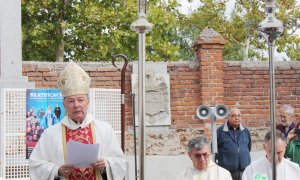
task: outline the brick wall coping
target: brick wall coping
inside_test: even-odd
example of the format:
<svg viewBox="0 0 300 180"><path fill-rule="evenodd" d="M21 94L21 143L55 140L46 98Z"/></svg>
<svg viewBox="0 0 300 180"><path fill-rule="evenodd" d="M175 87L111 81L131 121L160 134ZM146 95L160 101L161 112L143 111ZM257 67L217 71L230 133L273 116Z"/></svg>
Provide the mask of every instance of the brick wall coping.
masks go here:
<svg viewBox="0 0 300 180"><path fill-rule="evenodd" d="M225 66L230 67L238 66L245 69L258 70L257 67L261 70L268 70L269 68L269 62L267 61L263 61L258 62L254 61L245 62L241 61L224 61L225 65ZM32 61L23 61L22 63L33 68L48 68L63 69L65 66L67 62L52 62ZM80 66L81 66L86 70L91 71L95 71L99 70L103 68L116 68L110 63L112 62L79 62ZM288 69L299 70L300 68L300 61L282 61L280 62L275 62L275 69L280 70L290 70ZM196 61L180 61L178 62L163 62L161 63L166 63L168 67L185 67L198 68L200 64ZM115 63L118 68L122 68L123 64L123 62L117 62ZM128 67L132 67L132 63L137 63L137 61L133 62L129 62ZM149 62L153 62L151 61L146 61Z"/></svg>
<svg viewBox="0 0 300 180"><path fill-rule="evenodd" d="M46 68L54 67L59 68L63 68L68 63L66 62L54 62L36 61L23 61L22 63L25 65L30 65L31 67ZM91 70L88 68L94 68L96 67L100 69L101 68L115 68L112 64L111 62L76 62L86 70ZM168 65L166 66L175 67L183 67L181 66L190 67L197 67L200 65L194 60L192 61L188 61L168 62L162 62L160 63L165 63ZM117 62L115 63L118 68L122 68L123 64L123 62ZM135 62L130 62L127 67L131 67L133 63L137 63L137 61L133 61ZM147 63L153 63L153 61L147 61Z"/></svg>
<svg viewBox="0 0 300 180"><path fill-rule="evenodd" d="M255 68L259 67L264 68L268 68L269 66L269 62L267 61L250 61L246 62L242 61L223 61L225 62L227 66L241 66L243 68ZM274 63L278 70L279 69L300 69L300 61L279 61L281 62L276 62Z"/></svg>

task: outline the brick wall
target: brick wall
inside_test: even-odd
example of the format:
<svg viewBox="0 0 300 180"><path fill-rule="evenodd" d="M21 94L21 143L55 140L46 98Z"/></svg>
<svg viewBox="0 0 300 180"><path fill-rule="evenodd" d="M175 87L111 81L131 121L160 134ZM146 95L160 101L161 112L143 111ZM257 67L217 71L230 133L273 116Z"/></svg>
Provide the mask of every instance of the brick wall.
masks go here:
<svg viewBox="0 0 300 180"><path fill-rule="evenodd" d="M200 94L199 83L199 68L196 63L192 62L177 63L168 63L168 72L170 76L171 110L172 125L169 127L163 127L158 131L153 128L148 132L148 139L153 146L149 147L150 154L160 153L165 154L178 154L178 152L183 153L185 149L185 144L189 137L195 134L202 134L204 131L204 123L197 118L195 112L198 105L199 105ZM113 67L110 63L104 63L84 62L79 64L92 78L91 88L96 88L121 89L121 69L123 65L122 63L117 63L117 68ZM55 88L59 73L65 67L67 63L39 62L35 62L23 62L23 76L28 76L29 81L35 82L37 88ZM127 68L125 83L126 88L125 93L126 94L125 101L126 105L125 110L126 129L128 129L125 145L128 152L132 152L133 148L133 133L132 129L133 122L131 98L131 83L132 63L130 63ZM161 139L167 138L170 145L167 149L155 144L158 137Z"/></svg>
<svg viewBox="0 0 300 180"><path fill-rule="evenodd" d="M205 29L195 42L194 48L196 52L196 60L188 62L168 62L168 72L170 76L170 82L171 112L172 124L168 126L146 128L146 154L171 155L177 155L185 152L187 141L192 137L203 133L210 136L210 120L200 120L196 115L196 107L202 104L212 105L221 104L226 104L229 108L234 107L240 108L242 112L242 120L249 127L252 136L254 149L262 149L260 143L270 124L269 119L269 85L268 66L267 62L222 62L222 52L225 42L223 38L210 29ZM296 111L296 115L300 118L300 62L282 62L276 64L276 91L277 109L282 104L290 104L294 106ZM34 81L37 88L55 88L59 72L65 67L67 63L39 62L23 62L23 75L28 77L29 81ZM92 79L91 87L96 88L120 88L120 84L122 63L117 63L118 68L113 67L110 63L83 62L85 63L78 63L88 72ZM132 66L131 62L127 68L125 80L126 91L125 92L126 96L125 100L126 104L126 136L125 143L127 153L133 153L133 138L131 92L131 80ZM224 120L217 120L218 124L222 124Z"/></svg>
<svg viewBox="0 0 300 180"><path fill-rule="evenodd" d="M266 131L268 131L271 125L270 121L269 100L269 69L268 62L226 62L224 69L225 74L224 78L225 94L225 104L229 107L237 107L241 109L243 122L249 127L254 145L254 149L261 149L262 147L260 142L263 138ZM300 121L300 62L276 62L275 67L276 111L278 111L282 104L291 104L295 109L296 121ZM276 113L278 118L278 113Z"/></svg>

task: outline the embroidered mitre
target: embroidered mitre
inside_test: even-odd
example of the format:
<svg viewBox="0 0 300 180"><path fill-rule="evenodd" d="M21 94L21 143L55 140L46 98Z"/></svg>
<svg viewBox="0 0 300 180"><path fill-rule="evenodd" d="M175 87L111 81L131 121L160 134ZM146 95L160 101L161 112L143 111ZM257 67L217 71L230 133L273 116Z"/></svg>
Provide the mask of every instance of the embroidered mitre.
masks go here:
<svg viewBox="0 0 300 180"><path fill-rule="evenodd" d="M66 67L60 74L58 81L58 87L62 93L63 97L72 96L70 95L88 94L90 85L91 79L89 76L80 66L73 62L70 62Z"/></svg>

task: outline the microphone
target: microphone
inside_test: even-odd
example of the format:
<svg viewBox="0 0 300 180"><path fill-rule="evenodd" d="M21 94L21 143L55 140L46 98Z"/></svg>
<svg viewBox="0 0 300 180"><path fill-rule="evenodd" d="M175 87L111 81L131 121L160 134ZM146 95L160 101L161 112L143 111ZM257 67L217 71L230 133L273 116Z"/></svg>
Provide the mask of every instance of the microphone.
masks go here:
<svg viewBox="0 0 300 180"><path fill-rule="evenodd" d="M81 126L76 129L78 130L82 129L81 128Z"/></svg>

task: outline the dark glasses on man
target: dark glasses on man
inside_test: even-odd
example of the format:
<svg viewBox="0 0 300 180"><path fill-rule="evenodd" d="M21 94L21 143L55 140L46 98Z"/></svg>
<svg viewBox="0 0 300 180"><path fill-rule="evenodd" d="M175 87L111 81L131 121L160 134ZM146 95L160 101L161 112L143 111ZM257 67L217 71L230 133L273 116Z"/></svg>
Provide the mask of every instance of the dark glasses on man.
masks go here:
<svg viewBox="0 0 300 180"><path fill-rule="evenodd" d="M207 158L209 155L209 153L205 152L207 153L198 153L193 156L196 158L203 158L201 157Z"/></svg>

